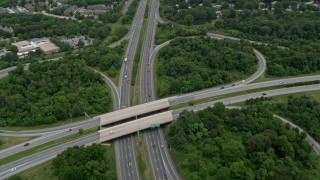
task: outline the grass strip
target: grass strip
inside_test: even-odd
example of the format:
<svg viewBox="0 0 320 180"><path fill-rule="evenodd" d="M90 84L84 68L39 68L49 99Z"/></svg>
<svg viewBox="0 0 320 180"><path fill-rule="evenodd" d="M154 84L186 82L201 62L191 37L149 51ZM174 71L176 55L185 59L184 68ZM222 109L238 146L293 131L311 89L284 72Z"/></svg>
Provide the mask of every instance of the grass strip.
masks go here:
<svg viewBox="0 0 320 180"><path fill-rule="evenodd" d="M0 136L0 150L2 150L13 146L19 144L33 139L37 137L38 136L26 137L18 137L4 136Z"/></svg>
<svg viewBox="0 0 320 180"><path fill-rule="evenodd" d="M145 41L147 25L147 18L144 18L143 23L142 29L141 30L139 39L138 43L137 48L138 51L136 52L133 64L132 71L132 77L136 77L138 72L140 59L141 59L141 53L143 52L139 50L143 49L143 42ZM135 84L136 79L134 78L132 78L131 83L132 86L136 85Z"/></svg>
<svg viewBox="0 0 320 180"><path fill-rule="evenodd" d="M91 134L98 131L98 127L94 127L86 130L84 130L83 134L77 133L71 135L58 139L45 143L35 147L29 149L15 154L1 159L0 166L4 165L8 163L12 162L25 157L28 156L32 155L44 150L57 146L66 142L74 140L89 134Z"/></svg>
<svg viewBox="0 0 320 180"><path fill-rule="evenodd" d="M139 173L141 176L142 180L152 180L154 179L151 167L151 163L150 159L148 155L148 151L146 141L145 133L140 133L139 137L138 135L135 141L135 147L136 151L135 151L137 159L138 169Z"/></svg>

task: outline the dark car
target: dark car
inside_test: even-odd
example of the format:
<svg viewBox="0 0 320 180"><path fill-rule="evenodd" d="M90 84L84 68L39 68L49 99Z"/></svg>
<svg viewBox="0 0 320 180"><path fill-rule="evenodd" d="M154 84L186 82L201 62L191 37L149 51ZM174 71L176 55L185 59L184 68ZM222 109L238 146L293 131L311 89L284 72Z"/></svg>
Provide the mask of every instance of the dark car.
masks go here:
<svg viewBox="0 0 320 180"><path fill-rule="evenodd" d="M25 143L24 146L28 146L29 144L30 143Z"/></svg>
<svg viewBox="0 0 320 180"><path fill-rule="evenodd" d="M224 86L222 86L221 89L224 89Z"/></svg>
<svg viewBox="0 0 320 180"><path fill-rule="evenodd" d="M235 86L235 84L232 84L232 86Z"/></svg>
<svg viewBox="0 0 320 180"><path fill-rule="evenodd" d="M167 174L165 172L164 177L166 180L167 178Z"/></svg>
<svg viewBox="0 0 320 180"><path fill-rule="evenodd" d="M266 93L262 93L262 95L266 95Z"/></svg>

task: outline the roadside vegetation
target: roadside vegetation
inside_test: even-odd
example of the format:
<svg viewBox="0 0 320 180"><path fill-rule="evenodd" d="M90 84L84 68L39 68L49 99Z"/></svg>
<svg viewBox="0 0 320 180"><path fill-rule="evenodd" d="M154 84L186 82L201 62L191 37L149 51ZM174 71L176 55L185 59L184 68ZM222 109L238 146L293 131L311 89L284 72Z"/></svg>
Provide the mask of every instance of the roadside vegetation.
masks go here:
<svg viewBox="0 0 320 180"><path fill-rule="evenodd" d="M268 109L258 105L254 105L241 109L226 109L222 103L217 103L214 107L203 110L196 113L184 111L177 120L172 123L166 130L166 135L171 148L171 152L181 174L183 179L320 179L320 174L319 157L316 156L312 148L305 140L306 134L291 128L273 117L273 113Z"/></svg>
<svg viewBox="0 0 320 180"><path fill-rule="evenodd" d="M158 45L165 42L166 41L173 39L177 37L187 37L192 36L205 35L206 31L204 29L200 28L196 29L197 28L191 28L188 26L181 25L177 24L175 25L165 24L161 24L159 23L157 28L156 31L155 40L155 44Z"/></svg>
<svg viewBox="0 0 320 180"><path fill-rule="evenodd" d="M91 67L96 68L106 73L109 77L114 78L119 75L122 63L122 61L125 51L124 46L125 48L126 42L122 43L118 46L114 48L109 48L106 44L100 43L102 44L97 44L91 47L88 47L82 50L79 54L79 59L81 59L85 60L86 64Z"/></svg>
<svg viewBox="0 0 320 180"><path fill-rule="evenodd" d="M247 100L244 105L250 106L258 104L263 104L267 108L274 112L278 115L285 117L292 121L295 124L302 128L307 132L320 143L320 98L319 93L315 93L307 95L287 95L284 97L262 98Z"/></svg>
<svg viewBox="0 0 320 180"><path fill-rule="evenodd" d="M179 38L172 41L170 45L161 50L157 61L156 62L157 88L157 93L159 97L163 97L175 94L190 92L238 80L244 79L256 71L257 63L258 61L253 52L252 46L248 43L244 42L227 40L217 40L209 38L196 37L194 38Z"/></svg>
<svg viewBox="0 0 320 180"><path fill-rule="evenodd" d="M299 75L315 73L320 71L320 49L317 49L317 47L305 46L292 46L288 49L283 49L272 46L267 46L261 45L256 48L265 55L267 63L267 68L266 75L273 77L297 76Z"/></svg>
<svg viewBox="0 0 320 180"><path fill-rule="evenodd" d="M91 114L98 114L110 111L112 107L110 94L100 75L94 72L87 66L84 61L79 60L77 56L70 55L64 58L63 60L31 64L28 71L24 71L21 65L6 78L0 81L0 126L35 126L43 124L50 124L71 118L84 116L84 113Z"/></svg>
<svg viewBox="0 0 320 180"><path fill-rule="evenodd" d="M79 179L106 179L111 180L116 179L116 170L115 161L114 150L113 146L107 147L100 145L95 144L86 147L82 146L78 146L69 148L57 156L56 158L45 163L30 169L12 177L8 179L11 179L18 178L22 180L47 180L58 179L62 180Z"/></svg>
<svg viewBox="0 0 320 180"><path fill-rule="evenodd" d="M101 179L116 180L115 161L114 156L110 156L107 152L105 146L98 144L94 144L86 147L82 146L78 147L78 146L73 147L66 150L57 156L52 162L54 173L57 176L62 180L77 179Z"/></svg>

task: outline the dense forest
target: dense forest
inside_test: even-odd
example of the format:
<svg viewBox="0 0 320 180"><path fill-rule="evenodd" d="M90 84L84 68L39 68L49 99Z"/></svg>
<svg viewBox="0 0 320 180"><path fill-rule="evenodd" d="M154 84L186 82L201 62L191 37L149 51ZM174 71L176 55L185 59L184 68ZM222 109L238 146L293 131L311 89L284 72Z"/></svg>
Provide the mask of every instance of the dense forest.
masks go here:
<svg viewBox="0 0 320 180"><path fill-rule="evenodd" d="M79 54L79 58L85 60L86 64L89 66L100 69L101 71L106 72L109 76L113 78L117 76L120 72L120 68L121 68L124 51L125 42L120 45L114 48L110 48L106 45L102 43L101 44L97 44L91 47L86 48L82 50Z"/></svg>
<svg viewBox="0 0 320 180"><path fill-rule="evenodd" d="M82 146L76 146L68 149L64 151L55 158L54 158L52 163L53 165L54 174L61 180L79 180L96 179L100 179L117 180L116 176L114 159L107 153L106 148L102 145L98 144L94 144L86 147Z"/></svg>
<svg viewBox="0 0 320 180"><path fill-rule="evenodd" d="M235 14L232 16L223 16L223 18L215 23L215 27L220 30L234 32L233 34L235 35L257 40L268 40L275 41L279 39L282 40L287 40L294 41L302 39L307 40L319 40L320 36L319 34L320 22L319 18L320 14L320 8L317 8L316 12L305 11L300 13L295 11L285 11L283 7L278 10L278 12L276 8L273 13L270 14L268 11L256 11L254 14L253 11L247 10L243 11L237 15ZM228 10L232 12L232 9Z"/></svg>
<svg viewBox="0 0 320 180"><path fill-rule="evenodd" d="M254 55L253 50L250 44L245 42L226 40L218 40L202 37L196 37L194 38L179 38L172 41L170 45L161 50L157 61L156 62L157 86L157 93L159 97L180 93L190 92L226 83L245 78L255 72L258 60Z"/></svg>
<svg viewBox="0 0 320 180"><path fill-rule="evenodd" d="M183 112L178 119L171 124L166 130L166 135L171 148L171 152L183 178L192 180L201 179L289 179L300 179L311 180L320 178L319 156L317 158L311 146L305 141L306 133L299 133L297 129L292 129L277 119L275 119L270 111L262 106L251 106L242 110L236 109L226 109L222 103L217 103L215 107L206 109L199 112Z"/></svg>
<svg viewBox="0 0 320 180"><path fill-rule="evenodd" d="M320 17L320 7L310 4L306 4L306 0L296 1L288 1L282 0L276 2L268 0L238 1L230 1L226 0L216 1L199 0L195 1L188 1L191 7L188 11L198 8L202 8L211 3L215 6L214 13L218 11L222 14L214 23L202 22L198 24L206 24L207 30L213 30L227 33L229 35L246 39L269 43L276 47L263 47L265 46L256 47L266 56L268 65L267 74L274 76L291 76L312 73L320 70ZM190 25L183 21L187 16L184 12L181 4L185 4L188 2L181 0L177 0L173 1L163 0L163 8L162 15L167 18L178 23ZM287 49L277 49L277 44ZM180 17L175 17L174 13L184 15Z"/></svg>
<svg viewBox="0 0 320 180"><path fill-rule="evenodd" d="M320 141L320 103L309 96L304 96L290 95L286 97L284 102L273 102L273 98L263 99L254 99L246 101L246 105L250 105L263 104L267 108L282 116L290 119L294 123L300 127L304 129L313 137L318 141Z"/></svg>
<svg viewBox="0 0 320 180"><path fill-rule="evenodd" d="M10 74L8 78L0 80L0 126L33 126L43 124L49 124L75 117L83 116L85 112L90 115L108 112L112 107L110 95L107 88L99 74L93 72L90 68L86 66L85 62L80 60L74 54L63 58L63 60L31 64L28 71L23 71L23 66L18 66L18 68Z"/></svg>
<svg viewBox="0 0 320 180"><path fill-rule="evenodd" d="M92 38L99 39L104 39L109 35L111 31L111 27L108 25L99 23L98 21L90 20L84 20L80 22L73 20L69 20L50 17L44 15L38 14L1 14L0 23L1 25L6 26L12 27L16 36L20 39L26 39L43 37L64 36L71 37L69 36L83 35L87 35Z"/></svg>
<svg viewBox="0 0 320 180"><path fill-rule="evenodd" d="M292 46L289 48L280 48L273 46L266 46L263 45L255 47L262 52L266 58L267 64L267 74L269 75L282 77L283 76L292 76L311 73L315 72L320 71L320 50L308 45L302 46L295 46L297 47ZM320 48L320 44L319 47Z"/></svg>
<svg viewBox="0 0 320 180"><path fill-rule="evenodd" d="M163 14L165 18L181 24L190 25L194 25L198 24L209 23L214 19L216 18L215 10L212 6L212 2L210 0L198 1L193 0L189 1L181 0L162 0L160 8L161 14Z"/></svg>

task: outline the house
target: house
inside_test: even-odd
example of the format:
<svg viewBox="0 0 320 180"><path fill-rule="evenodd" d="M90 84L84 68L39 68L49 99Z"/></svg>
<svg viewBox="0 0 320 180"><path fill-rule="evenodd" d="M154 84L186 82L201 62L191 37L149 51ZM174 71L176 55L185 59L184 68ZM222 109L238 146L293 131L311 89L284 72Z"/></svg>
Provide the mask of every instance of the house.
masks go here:
<svg viewBox="0 0 320 180"><path fill-rule="evenodd" d="M34 10L34 9L33 5L29 4L25 4L25 6L24 6L29 12L33 12Z"/></svg>
<svg viewBox="0 0 320 180"><path fill-rule="evenodd" d="M86 15L97 15L102 14L108 12L109 12L113 9L113 5L109 6L101 5L89 5L91 6L87 6L87 7L84 11L83 13Z"/></svg>
<svg viewBox="0 0 320 180"><path fill-rule="evenodd" d="M16 46L18 50L17 55L20 56L26 55L31 51L35 52L38 47L36 44L26 41L19 41L21 42L12 43L12 45Z"/></svg>
<svg viewBox="0 0 320 180"><path fill-rule="evenodd" d="M0 30L5 31L3 32L13 33L13 31L14 33L13 28L4 26L0 26Z"/></svg>
<svg viewBox="0 0 320 180"><path fill-rule="evenodd" d="M0 13L8 13L9 12L7 8L0 7Z"/></svg>
<svg viewBox="0 0 320 180"><path fill-rule="evenodd" d="M42 7L48 6L47 5L47 3L42 1L38 2L38 5Z"/></svg>
<svg viewBox="0 0 320 180"><path fill-rule="evenodd" d="M46 54L52 54L53 52L57 52L61 49L53 43L47 38L35 38L31 40L31 43L35 44L36 46L40 48L40 50Z"/></svg>
<svg viewBox="0 0 320 180"><path fill-rule="evenodd" d="M266 5L264 4L266 3L260 2L259 3L259 9L261 9L265 8Z"/></svg>
<svg viewBox="0 0 320 180"><path fill-rule="evenodd" d="M66 16L70 16L71 11L72 13L76 11L78 8L78 6L74 5L75 6L70 6L65 10L63 14Z"/></svg>
<svg viewBox="0 0 320 180"><path fill-rule="evenodd" d="M38 45L41 51L45 53L46 54L52 54L53 52L57 52L61 49L60 48L50 41L51 42L45 43L43 43Z"/></svg>
<svg viewBox="0 0 320 180"><path fill-rule="evenodd" d="M47 38L34 38L36 39L32 39L30 42L26 41L22 41L14 43L11 44L15 46L18 48L18 52L17 54L18 56L22 56L26 55L30 52L33 51L34 53L37 49L41 48L39 49L44 52L46 54L50 54L54 52L56 52L60 50L60 48L53 43Z"/></svg>

